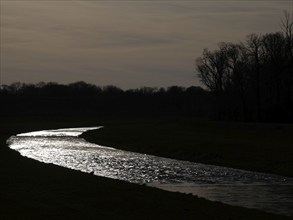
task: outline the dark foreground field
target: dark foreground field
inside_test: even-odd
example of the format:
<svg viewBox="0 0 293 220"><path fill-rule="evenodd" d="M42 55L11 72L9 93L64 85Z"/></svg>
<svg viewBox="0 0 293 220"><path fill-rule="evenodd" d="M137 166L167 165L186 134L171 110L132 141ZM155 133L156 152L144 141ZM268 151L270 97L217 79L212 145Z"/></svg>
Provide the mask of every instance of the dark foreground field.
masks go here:
<svg viewBox="0 0 293 220"><path fill-rule="evenodd" d="M94 120L76 119L45 119L37 118L23 119L1 118L0 132L0 219L92 219L288 219L284 217L258 211L235 207L230 206L219 203L212 202L189 195L166 192L160 190L99 177L59 167L49 164L45 164L25 158L21 157L18 153L8 149L5 143L6 139L11 135L21 132L52 128L84 126L96 126L99 122Z"/></svg>
<svg viewBox="0 0 293 220"><path fill-rule="evenodd" d="M86 132L81 136L92 142L107 146L119 148L126 150L150 154L160 156L224 166L249 170L273 173L288 176L293 176L293 125L287 124L247 123L223 122L218 122L206 120L192 119L162 119L160 120L134 120L110 122L106 122L103 129Z"/></svg>

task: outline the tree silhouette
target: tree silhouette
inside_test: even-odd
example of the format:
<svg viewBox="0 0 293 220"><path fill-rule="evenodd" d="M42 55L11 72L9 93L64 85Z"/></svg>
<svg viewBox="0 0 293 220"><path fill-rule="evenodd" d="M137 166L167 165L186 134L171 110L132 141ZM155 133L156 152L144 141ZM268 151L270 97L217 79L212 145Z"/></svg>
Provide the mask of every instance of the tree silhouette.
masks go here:
<svg viewBox="0 0 293 220"><path fill-rule="evenodd" d="M285 12L284 17L281 23L282 32L269 33L261 35L255 34L248 35L245 42L240 42L239 44L229 43L220 43L217 50L211 51L204 49L202 56L196 59L196 69L202 82L214 95L217 108L218 119L240 120L275 121L293 120L293 99L293 85L293 60L292 56L293 40L292 30L293 24L292 19L290 19L289 13Z"/></svg>

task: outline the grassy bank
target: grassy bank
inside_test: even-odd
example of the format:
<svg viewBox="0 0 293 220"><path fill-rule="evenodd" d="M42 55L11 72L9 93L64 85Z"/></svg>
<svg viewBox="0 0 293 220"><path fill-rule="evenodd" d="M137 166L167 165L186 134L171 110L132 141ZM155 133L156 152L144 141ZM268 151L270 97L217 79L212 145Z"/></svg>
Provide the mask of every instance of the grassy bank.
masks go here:
<svg viewBox="0 0 293 220"><path fill-rule="evenodd" d="M29 159L20 156L18 153L8 149L5 143L7 138L11 135L21 132L53 128L97 125L96 120L72 119L57 119L51 118L47 119L37 118L24 119L6 118L1 118L0 131L0 213L0 219L104 219L259 219L288 219L285 217L269 214L263 212L242 208L234 207L197 198L193 196L176 193L165 192L160 190L99 177L55 166L51 164L45 164Z"/></svg>
<svg viewBox="0 0 293 220"><path fill-rule="evenodd" d="M174 119L172 120L143 120L121 121L106 123L103 129L96 131L89 131L83 135L87 140L107 146L110 146L127 150L167 157L172 158L225 166L250 170L274 173L289 176L293 176L293 125L277 124L237 123L229 122L218 122L194 119Z"/></svg>

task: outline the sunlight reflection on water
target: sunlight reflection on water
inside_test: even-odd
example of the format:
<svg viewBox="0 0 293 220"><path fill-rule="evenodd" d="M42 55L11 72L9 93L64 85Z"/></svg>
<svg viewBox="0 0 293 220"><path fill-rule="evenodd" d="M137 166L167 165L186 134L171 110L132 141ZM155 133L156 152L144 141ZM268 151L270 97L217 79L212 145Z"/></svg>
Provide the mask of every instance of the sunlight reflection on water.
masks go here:
<svg viewBox="0 0 293 220"><path fill-rule="evenodd" d="M139 184L146 184L150 186L172 191L177 191L185 193L190 193L215 201L220 201L224 203L289 215L293 215L293 178L283 177L275 175L253 172L217 166L207 165L159 157L120 150L89 143L78 136L84 132L90 130L103 128L101 127L77 128L73 128L41 131L25 133L10 137L8 140L9 147L17 151L22 155L46 163L51 163L65 167L82 171L105 177L117 179Z"/></svg>

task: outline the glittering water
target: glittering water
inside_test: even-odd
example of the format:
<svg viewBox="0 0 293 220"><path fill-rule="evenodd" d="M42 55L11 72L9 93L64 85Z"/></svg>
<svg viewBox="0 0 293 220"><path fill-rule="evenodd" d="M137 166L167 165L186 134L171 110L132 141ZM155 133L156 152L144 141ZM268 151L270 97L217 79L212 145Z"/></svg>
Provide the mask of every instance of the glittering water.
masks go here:
<svg viewBox="0 0 293 220"><path fill-rule="evenodd" d="M87 128L75 128L40 131L20 134L10 137L8 140L9 147L17 151L22 155L42 162L54 164L110 178L118 179L134 183L142 184L167 190L189 193L212 200L234 205L263 210L270 212L279 213L293 216L293 178L284 177L275 175L247 171L217 166L207 165L159 157L120 150L89 143L78 136L85 131L102 128L100 127L91 127Z"/></svg>

